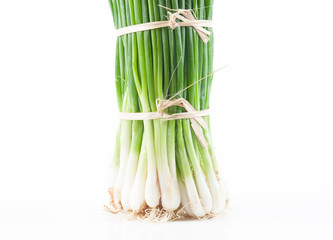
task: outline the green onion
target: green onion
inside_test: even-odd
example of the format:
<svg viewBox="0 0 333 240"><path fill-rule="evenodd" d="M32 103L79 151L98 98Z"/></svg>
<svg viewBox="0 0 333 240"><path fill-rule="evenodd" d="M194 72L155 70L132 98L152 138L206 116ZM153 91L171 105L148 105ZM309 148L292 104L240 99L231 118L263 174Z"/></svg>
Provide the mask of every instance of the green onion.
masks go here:
<svg viewBox="0 0 333 240"><path fill-rule="evenodd" d="M111 207L115 212L122 211L150 219L172 219L182 213L192 217L201 218L215 215L222 212L226 206L227 198L225 188L219 176L217 164L213 149L209 119L207 115L204 119L210 127L203 131L209 146L203 149L193 130L189 119L175 120L121 120L117 135L113 160L111 166L110 183ZM115 71L116 89L119 112L155 112L157 108L157 101L171 98L185 98L197 111L208 109L213 76L213 34L210 35L210 41L205 45L193 27L178 27L174 29L164 28L128 34L118 38L116 48ZM198 20L212 20L213 0L109 0L114 20L114 24L117 29L142 23L168 20L168 11L163 6L172 9L192 9ZM184 112L181 107L171 107L164 112L170 114Z"/></svg>

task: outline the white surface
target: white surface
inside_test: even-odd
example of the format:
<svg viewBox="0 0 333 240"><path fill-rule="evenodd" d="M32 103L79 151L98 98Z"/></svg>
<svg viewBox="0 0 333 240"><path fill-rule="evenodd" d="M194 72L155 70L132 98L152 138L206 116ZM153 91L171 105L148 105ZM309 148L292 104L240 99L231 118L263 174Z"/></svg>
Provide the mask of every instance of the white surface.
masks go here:
<svg viewBox="0 0 333 240"><path fill-rule="evenodd" d="M216 68L229 64L227 68L216 75L212 95L212 114L215 145L223 176L227 181L232 195L232 208L227 215L205 222L196 221L164 224L146 224L125 220L120 216L112 216L102 212L102 205L107 200L106 185L106 169L111 158L117 122L117 111L113 77L115 40L111 14L106 0L14 1L0 0L0 211L0 239L222 239L333 239L333 177L332 172L333 148L333 70L332 3L328 0L309 1L291 0L272 1L262 0L215 1Z"/></svg>
<svg viewBox="0 0 333 240"><path fill-rule="evenodd" d="M163 240L172 239L176 240L191 239L281 239L332 239L333 234L332 225L332 219L333 209L331 204L332 198L325 201L305 196L288 196L280 198L267 198L257 199L247 198L232 207L227 214L212 220L202 221L187 221L164 223L146 223L127 220L124 216L108 214L101 209L87 204L53 203L28 205L18 206L15 212L2 212L0 222L3 227L0 233L1 239L20 239L24 237L30 239L104 239L135 240L139 239L150 240L159 239ZM95 206L103 205L100 203Z"/></svg>

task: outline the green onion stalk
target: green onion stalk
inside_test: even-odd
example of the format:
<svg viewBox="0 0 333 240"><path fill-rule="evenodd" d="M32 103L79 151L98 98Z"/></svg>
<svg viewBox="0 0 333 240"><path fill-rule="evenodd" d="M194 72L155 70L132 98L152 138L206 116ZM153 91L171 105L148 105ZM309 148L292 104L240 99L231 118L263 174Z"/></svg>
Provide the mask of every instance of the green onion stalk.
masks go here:
<svg viewBox="0 0 333 240"><path fill-rule="evenodd" d="M194 132L189 119L171 120L121 120L116 139L109 184L109 191L111 198L110 204L112 211L116 212L120 211L156 219L162 216L170 219L181 214L197 218L204 218L221 213L226 208L227 198L225 187L219 175L218 168L213 149L209 116L205 116L204 120L208 123L208 129L202 129L209 147L203 147ZM173 29L167 27L157 29L132 33L118 37L117 41L115 65L115 78L117 98L119 111L133 113L157 111L156 103L160 100L173 97L186 99L197 111L209 109L209 100L213 77L213 50L214 42L212 29L208 28L211 33L209 42L205 44L201 39L193 27L178 27ZM212 20L213 0L109 0L116 29L143 23L169 20L168 12L172 9L192 9L197 19L202 20ZM168 114L180 113L186 110L180 107L171 107L163 111Z"/></svg>

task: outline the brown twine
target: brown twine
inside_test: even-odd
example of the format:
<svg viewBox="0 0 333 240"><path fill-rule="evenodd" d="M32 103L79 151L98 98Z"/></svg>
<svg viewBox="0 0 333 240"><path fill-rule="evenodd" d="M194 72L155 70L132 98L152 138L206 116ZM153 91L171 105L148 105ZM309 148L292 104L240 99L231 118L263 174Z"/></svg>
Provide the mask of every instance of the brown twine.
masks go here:
<svg viewBox="0 0 333 240"><path fill-rule="evenodd" d="M203 148L206 148L208 145L207 141L204 136L203 132L201 128L207 129L208 125L206 121L201 117L209 115L209 109L205 110L197 111L186 99L182 98L178 98L174 100L167 99L169 100L157 100L157 111L155 112L132 113L126 112L120 112L120 120L154 120L158 119L169 120L186 119L190 119L192 128L198 139ZM172 114L170 115L162 111L168 108L173 106L178 106L183 108L187 111L185 112Z"/></svg>
<svg viewBox="0 0 333 240"><path fill-rule="evenodd" d="M129 26L116 30L117 37L132 33L150 30L167 27L174 29L178 27L192 27L195 29L199 36L205 44L209 41L209 36L211 33L203 27L212 27L212 20L197 20L197 19L194 13L191 9L170 9L160 5L159 6L166 9L170 11L175 11L175 13L168 12L169 20L165 21L158 21L145 23ZM179 20L178 22L175 20Z"/></svg>

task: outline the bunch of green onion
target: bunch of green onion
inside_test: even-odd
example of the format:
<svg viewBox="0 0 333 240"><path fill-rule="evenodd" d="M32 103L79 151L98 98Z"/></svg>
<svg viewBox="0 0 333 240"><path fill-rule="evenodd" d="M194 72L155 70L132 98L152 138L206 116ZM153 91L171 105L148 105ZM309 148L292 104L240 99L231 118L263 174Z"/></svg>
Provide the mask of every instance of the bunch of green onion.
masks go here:
<svg viewBox="0 0 333 240"><path fill-rule="evenodd" d="M171 215L181 210L191 217L201 218L214 215L223 211L226 205L227 199L225 188L220 179L216 160L213 152L209 119L208 115L205 119L209 126L208 130L202 129L209 146L203 149L192 129L190 119L174 120L121 120L117 135L113 160L111 165L110 184L111 206L114 212L121 211L141 215L162 211ZM213 34L210 35L210 41L206 44L201 40L193 27L179 27L174 29L164 28L133 33L118 37L117 42L115 67L116 89L119 111L124 112L155 112L157 99L168 99L173 96L186 99L197 110L209 109L209 98L212 84L213 60ZM213 0L110 0L115 27L119 29L124 27L143 23L168 20L168 10L162 6L172 9L192 9L198 20L212 20ZM172 107L164 111L169 114L183 112L184 108Z"/></svg>

